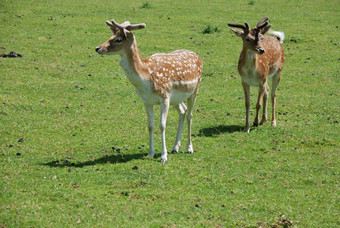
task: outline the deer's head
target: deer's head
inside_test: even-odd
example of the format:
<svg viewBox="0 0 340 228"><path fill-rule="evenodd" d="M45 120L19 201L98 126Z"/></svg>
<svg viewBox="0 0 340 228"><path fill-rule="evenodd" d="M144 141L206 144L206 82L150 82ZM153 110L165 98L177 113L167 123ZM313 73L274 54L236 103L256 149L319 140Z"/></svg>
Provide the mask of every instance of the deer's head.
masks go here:
<svg viewBox="0 0 340 228"><path fill-rule="evenodd" d="M264 17L263 19L259 21L255 27L256 28L250 29L248 23L245 23L245 25L230 23L228 23L228 26L242 29L242 31L237 29L231 29L237 36L241 37L243 41L244 47L245 48L252 51L253 52L260 55L264 54L266 50L264 49L262 45L262 41L264 37L264 35L271 27L272 26L267 24L269 19L268 17Z"/></svg>
<svg viewBox="0 0 340 228"><path fill-rule="evenodd" d="M145 28L147 26L144 24L137 24L131 25L129 21L125 21L124 23L120 24L116 23L113 19L110 23L110 21L106 21L106 23L110 28L113 33L113 35L106 41L100 45L95 48L96 52L100 54L119 54L127 47L131 46L134 40L134 35L130 32L133 30L137 30Z"/></svg>

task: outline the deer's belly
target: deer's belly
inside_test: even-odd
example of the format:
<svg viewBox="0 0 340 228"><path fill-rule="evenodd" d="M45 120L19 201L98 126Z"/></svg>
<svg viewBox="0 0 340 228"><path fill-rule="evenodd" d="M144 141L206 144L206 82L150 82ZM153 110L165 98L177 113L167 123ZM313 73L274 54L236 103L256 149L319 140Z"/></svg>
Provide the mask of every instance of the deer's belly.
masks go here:
<svg viewBox="0 0 340 228"><path fill-rule="evenodd" d="M189 92L182 91L173 89L170 92L170 104L172 105L176 105L185 101L189 98L189 96L193 94L193 91Z"/></svg>
<svg viewBox="0 0 340 228"><path fill-rule="evenodd" d="M137 93L144 103L151 105L159 105L161 102L163 98L157 92L149 90L145 91L141 91L137 89ZM168 95L170 99L170 104L172 105L176 105L185 101L189 98L189 96L193 94L194 91L184 91L173 89L172 89Z"/></svg>

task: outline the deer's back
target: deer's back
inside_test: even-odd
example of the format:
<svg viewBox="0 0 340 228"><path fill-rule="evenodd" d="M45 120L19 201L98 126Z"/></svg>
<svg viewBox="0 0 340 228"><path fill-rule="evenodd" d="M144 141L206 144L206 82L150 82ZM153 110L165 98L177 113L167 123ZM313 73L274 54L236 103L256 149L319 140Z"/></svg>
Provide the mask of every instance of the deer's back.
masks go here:
<svg viewBox="0 0 340 228"><path fill-rule="evenodd" d="M145 60L146 65L150 74L150 79L153 84L153 88L155 92L163 96L169 94L171 90L178 90L184 92L194 92L198 86L201 80L202 70L202 61L199 56L195 53L191 51L185 50L179 50L166 54L162 53L153 55L146 59Z"/></svg>

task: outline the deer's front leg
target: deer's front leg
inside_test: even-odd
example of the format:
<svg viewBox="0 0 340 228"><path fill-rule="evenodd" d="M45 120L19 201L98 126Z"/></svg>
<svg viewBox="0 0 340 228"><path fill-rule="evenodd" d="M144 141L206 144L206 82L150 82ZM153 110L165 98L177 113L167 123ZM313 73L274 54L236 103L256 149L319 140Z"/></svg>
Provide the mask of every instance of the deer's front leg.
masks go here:
<svg viewBox="0 0 340 228"><path fill-rule="evenodd" d="M167 160L167 152L166 145L165 134L166 124L169 107L169 98L164 98L163 101L160 106L161 106L160 111L161 111L160 122L160 127L162 143L161 161L161 162L165 163Z"/></svg>
<svg viewBox="0 0 340 228"><path fill-rule="evenodd" d="M154 110L152 105L150 105L144 104L147 114L148 118L148 122L149 140L149 151L148 156L152 158L153 157L155 153L154 148L153 138L154 124Z"/></svg>
<svg viewBox="0 0 340 228"><path fill-rule="evenodd" d="M250 132L249 116L250 100L250 87L249 85L242 81L242 85L244 90L245 98L246 115L246 122L245 126L244 131L248 133Z"/></svg>

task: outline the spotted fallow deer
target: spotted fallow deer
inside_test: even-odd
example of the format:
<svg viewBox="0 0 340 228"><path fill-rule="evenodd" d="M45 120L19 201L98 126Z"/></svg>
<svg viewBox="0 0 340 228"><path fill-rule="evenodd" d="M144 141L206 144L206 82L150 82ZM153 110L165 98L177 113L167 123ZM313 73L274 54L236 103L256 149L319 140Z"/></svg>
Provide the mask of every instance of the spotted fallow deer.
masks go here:
<svg viewBox="0 0 340 228"><path fill-rule="evenodd" d="M146 24L131 24L127 21L119 25L114 20L106 22L114 34L105 42L96 48L96 52L100 54L118 54L121 56L120 65L123 68L128 79L135 87L137 93L144 103L148 118L149 140L149 157L153 157L155 153L153 140L154 124L154 105L160 105L160 127L162 143L161 162L167 162L167 152L165 138L166 119L168 114L169 106L173 105L179 113L179 121L177 135L172 151L173 153L177 153L179 149L185 116L187 113L188 131L188 136L187 151L193 154L193 148L191 138L192 111L201 80L202 72L202 62L200 58L196 53L186 50L177 50L167 54L161 53L155 54L143 60L139 53L135 37L130 31L146 28ZM187 107L183 102L187 101Z"/></svg>
<svg viewBox="0 0 340 228"><path fill-rule="evenodd" d="M270 30L271 25L268 25L268 16L261 19L253 29L249 29L248 22L244 25L238 24L228 23L229 27L239 28L243 30L232 29L233 32L243 40L243 48L241 52L238 64L238 70L241 78L245 96L246 116L246 125L244 131L249 132L250 131L249 118L250 94L250 86L255 86L259 87L258 97L256 107L256 114L254 122L254 126L258 126L259 118L259 109L260 111L262 100L263 102L263 113L260 125L264 124L267 119L267 101L269 88L267 83L268 79L272 78L272 89L271 93L272 107L272 126L276 128L275 109L276 97L275 92L280 80L285 58L282 44L284 37L284 33L282 32ZM267 32L277 37L268 36L264 36Z"/></svg>

